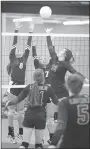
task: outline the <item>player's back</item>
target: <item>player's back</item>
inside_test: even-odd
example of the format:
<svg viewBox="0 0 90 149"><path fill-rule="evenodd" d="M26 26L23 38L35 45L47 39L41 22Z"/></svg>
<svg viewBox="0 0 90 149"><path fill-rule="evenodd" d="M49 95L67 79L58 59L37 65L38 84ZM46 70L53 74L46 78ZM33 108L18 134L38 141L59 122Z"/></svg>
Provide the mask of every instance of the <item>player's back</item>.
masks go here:
<svg viewBox="0 0 90 149"><path fill-rule="evenodd" d="M86 95L81 95L79 96L74 96L67 98L66 105L68 116L67 126L65 132L63 141L62 145L62 149L64 145L64 148L70 147L68 148L88 148L89 144L89 112L90 114L89 107L89 97Z"/></svg>

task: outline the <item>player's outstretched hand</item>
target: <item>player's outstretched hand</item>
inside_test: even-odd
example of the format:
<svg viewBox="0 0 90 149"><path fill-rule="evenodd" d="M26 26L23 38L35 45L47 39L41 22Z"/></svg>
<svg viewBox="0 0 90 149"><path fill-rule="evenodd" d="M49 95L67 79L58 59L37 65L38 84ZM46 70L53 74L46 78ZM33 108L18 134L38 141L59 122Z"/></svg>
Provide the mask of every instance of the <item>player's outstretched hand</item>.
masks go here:
<svg viewBox="0 0 90 149"><path fill-rule="evenodd" d="M29 32L33 32L34 28L34 23L29 22Z"/></svg>
<svg viewBox="0 0 90 149"><path fill-rule="evenodd" d="M53 29L54 28L46 28L45 30L47 34L50 34Z"/></svg>
<svg viewBox="0 0 90 149"><path fill-rule="evenodd" d="M18 31L19 28L21 28L22 24L21 25L20 21L13 22L15 23L15 27Z"/></svg>
<svg viewBox="0 0 90 149"><path fill-rule="evenodd" d="M51 145L47 148L56 148L56 146L52 145Z"/></svg>

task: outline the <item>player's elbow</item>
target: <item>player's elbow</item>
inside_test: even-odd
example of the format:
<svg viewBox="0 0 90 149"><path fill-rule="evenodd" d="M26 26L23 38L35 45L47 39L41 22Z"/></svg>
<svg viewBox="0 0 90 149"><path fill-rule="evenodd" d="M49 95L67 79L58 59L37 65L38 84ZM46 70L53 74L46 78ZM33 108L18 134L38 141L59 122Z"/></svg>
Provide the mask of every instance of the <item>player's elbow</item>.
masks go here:
<svg viewBox="0 0 90 149"><path fill-rule="evenodd" d="M58 105L58 98L56 97L54 97L53 100L52 100L55 105Z"/></svg>

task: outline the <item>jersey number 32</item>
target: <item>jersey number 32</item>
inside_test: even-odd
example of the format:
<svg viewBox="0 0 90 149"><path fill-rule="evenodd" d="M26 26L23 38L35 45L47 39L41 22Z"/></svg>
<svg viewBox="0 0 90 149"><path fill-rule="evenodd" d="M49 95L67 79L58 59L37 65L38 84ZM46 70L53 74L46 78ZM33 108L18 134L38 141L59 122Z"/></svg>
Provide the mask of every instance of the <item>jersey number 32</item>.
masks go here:
<svg viewBox="0 0 90 149"><path fill-rule="evenodd" d="M87 104L83 104L81 105L77 105L77 124L81 125L85 125L88 124L89 120L89 105Z"/></svg>

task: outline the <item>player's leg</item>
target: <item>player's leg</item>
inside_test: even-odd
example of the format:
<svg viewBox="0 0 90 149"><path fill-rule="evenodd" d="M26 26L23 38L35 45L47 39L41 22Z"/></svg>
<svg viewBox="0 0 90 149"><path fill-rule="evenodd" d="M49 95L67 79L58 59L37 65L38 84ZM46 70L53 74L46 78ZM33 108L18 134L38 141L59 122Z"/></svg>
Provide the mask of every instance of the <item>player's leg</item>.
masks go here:
<svg viewBox="0 0 90 149"><path fill-rule="evenodd" d="M35 129L35 148L38 149L38 148L41 149L43 148L42 142L44 135L44 130L46 129L40 129L42 130L38 129Z"/></svg>
<svg viewBox="0 0 90 149"><path fill-rule="evenodd" d="M18 115L17 119L19 127L19 131L17 135L17 138L21 140L23 139L23 126L24 112L24 101L20 102L17 106L17 111Z"/></svg>
<svg viewBox="0 0 90 149"><path fill-rule="evenodd" d="M19 128L18 133L16 136L18 139L22 140L23 138L23 123L22 125L23 121L24 105L24 101L20 102L19 104L17 104L16 108L18 116L17 117L18 124ZM23 89L24 88L16 88L14 89L14 93L17 97L19 94Z"/></svg>
<svg viewBox="0 0 90 149"><path fill-rule="evenodd" d="M14 121L14 114L15 106L10 106L8 109L8 136L10 140L14 143L16 143L14 132L13 119ZM9 93L8 94L8 99L10 100L14 100L15 96L13 94Z"/></svg>
<svg viewBox="0 0 90 149"><path fill-rule="evenodd" d="M34 128L23 127L23 141L20 146L19 148L27 149L28 148L31 137L33 129Z"/></svg>
<svg viewBox="0 0 90 149"><path fill-rule="evenodd" d="M55 105L51 102L49 104L48 102L46 107L47 119L47 127L49 134L50 139L48 141L49 145L50 144L52 137L56 127L57 123L57 122L55 118L57 117L53 116L57 113L57 106Z"/></svg>
<svg viewBox="0 0 90 149"><path fill-rule="evenodd" d="M26 148L28 148L31 137L34 126L34 116L33 115L29 115L29 117L27 113L25 113L23 124L23 141L20 146L20 148L28 149Z"/></svg>
<svg viewBox="0 0 90 149"><path fill-rule="evenodd" d="M44 137L44 132L46 125L46 114L40 114L40 116L38 115L35 119L35 148L38 149L42 149L43 148L42 141Z"/></svg>

